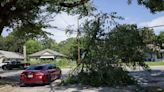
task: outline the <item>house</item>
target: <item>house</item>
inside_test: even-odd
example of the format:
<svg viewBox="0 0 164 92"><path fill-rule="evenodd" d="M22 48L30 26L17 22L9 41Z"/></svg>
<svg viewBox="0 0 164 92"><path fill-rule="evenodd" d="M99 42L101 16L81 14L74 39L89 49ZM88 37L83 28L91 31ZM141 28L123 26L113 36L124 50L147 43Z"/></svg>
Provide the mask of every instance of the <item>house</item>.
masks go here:
<svg viewBox="0 0 164 92"><path fill-rule="evenodd" d="M145 54L146 56L145 61L160 61L164 60L164 49L162 49L158 46L153 44L147 44L147 48L148 46L149 50L152 50L150 52Z"/></svg>
<svg viewBox="0 0 164 92"><path fill-rule="evenodd" d="M159 53L160 53L160 57L163 61L164 59L164 49L161 49Z"/></svg>
<svg viewBox="0 0 164 92"><path fill-rule="evenodd" d="M1 63L6 60L23 60L24 58L24 56L22 54L14 52L6 51L0 50L0 63Z"/></svg>
<svg viewBox="0 0 164 92"><path fill-rule="evenodd" d="M158 52L146 53L146 56L145 61L160 61L164 60L164 49L159 49Z"/></svg>
<svg viewBox="0 0 164 92"><path fill-rule="evenodd" d="M46 49L32 54L28 56L31 58L36 59L48 59L53 60L59 57L66 57L66 56L60 53L49 49Z"/></svg>

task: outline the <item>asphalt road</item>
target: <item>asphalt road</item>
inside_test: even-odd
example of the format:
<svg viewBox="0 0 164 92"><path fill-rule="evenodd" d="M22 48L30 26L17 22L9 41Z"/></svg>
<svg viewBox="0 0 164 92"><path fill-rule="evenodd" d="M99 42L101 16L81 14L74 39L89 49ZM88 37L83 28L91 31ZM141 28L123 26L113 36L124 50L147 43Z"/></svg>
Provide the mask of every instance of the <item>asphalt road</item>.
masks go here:
<svg viewBox="0 0 164 92"><path fill-rule="evenodd" d="M18 87L20 86L5 88L8 89L6 92L132 92L128 90L130 89L128 88L124 88L122 89L118 88L114 89L116 88L103 87L95 88L87 86L76 85L60 86L55 86L60 82L62 81L58 80L49 85L38 85L23 87ZM142 86L158 86L164 88L164 67L159 66L157 67L151 67L152 71L150 72L146 71L142 71L142 69L139 69L134 71L130 71L129 75L131 75L135 77ZM24 70L13 70L11 71L5 71L0 73L0 76L5 77L6 77L13 80L17 82L19 82L19 74ZM62 69L62 78L66 77L68 74L70 70L71 69ZM3 92L5 92L4 90Z"/></svg>

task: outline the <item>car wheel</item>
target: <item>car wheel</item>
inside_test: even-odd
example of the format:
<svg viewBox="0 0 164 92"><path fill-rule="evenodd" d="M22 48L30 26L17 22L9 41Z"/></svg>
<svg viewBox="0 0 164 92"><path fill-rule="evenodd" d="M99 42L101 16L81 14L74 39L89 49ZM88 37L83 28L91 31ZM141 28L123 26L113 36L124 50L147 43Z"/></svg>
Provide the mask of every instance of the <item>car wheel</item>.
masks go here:
<svg viewBox="0 0 164 92"><path fill-rule="evenodd" d="M7 70L7 66L2 66L2 68L3 70Z"/></svg>

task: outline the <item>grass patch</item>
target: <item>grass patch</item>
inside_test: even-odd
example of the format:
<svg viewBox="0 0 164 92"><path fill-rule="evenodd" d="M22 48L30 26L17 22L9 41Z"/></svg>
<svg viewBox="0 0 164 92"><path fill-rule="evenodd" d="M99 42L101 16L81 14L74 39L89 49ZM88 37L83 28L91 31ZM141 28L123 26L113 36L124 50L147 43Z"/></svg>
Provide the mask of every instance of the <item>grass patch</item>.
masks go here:
<svg viewBox="0 0 164 92"><path fill-rule="evenodd" d="M160 61L161 62L156 61L158 62L147 62L145 63L149 66L164 66L164 62Z"/></svg>

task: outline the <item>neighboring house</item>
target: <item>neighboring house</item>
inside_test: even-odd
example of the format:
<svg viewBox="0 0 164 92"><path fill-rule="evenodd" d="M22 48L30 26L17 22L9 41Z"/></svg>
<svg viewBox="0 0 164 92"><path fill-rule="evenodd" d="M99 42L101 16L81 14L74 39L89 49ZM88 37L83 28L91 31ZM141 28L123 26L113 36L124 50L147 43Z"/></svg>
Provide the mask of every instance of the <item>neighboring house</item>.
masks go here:
<svg viewBox="0 0 164 92"><path fill-rule="evenodd" d="M164 49L160 49L159 51L158 49L158 54L154 52L155 53L146 53L146 57L145 60L148 61L160 61L164 60Z"/></svg>
<svg viewBox="0 0 164 92"><path fill-rule="evenodd" d="M161 49L160 47L153 44L148 44L147 47L151 50L148 54L147 52L146 55L145 61L159 61L164 60L164 49Z"/></svg>
<svg viewBox="0 0 164 92"><path fill-rule="evenodd" d="M145 61L157 61L157 54L155 53L146 53L146 56Z"/></svg>
<svg viewBox="0 0 164 92"><path fill-rule="evenodd" d="M59 57L66 57L66 56L60 53L49 49L46 49L32 54L28 56L31 58L36 59L48 59L53 60Z"/></svg>
<svg viewBox="0 0 164 92"><path fill-rule="evenodd" d="M164 49L161 49L160 52L161 59L164 60Z"/></svg>
<svg viewBox="0 0 164 92"><path fill-rule="evenodd" d="M6 51L0 50L0 63L1 63L6 60L6 61L9 60L7 61L12 60L23 60L24 58L22 54L14 52Z"/></svg>

